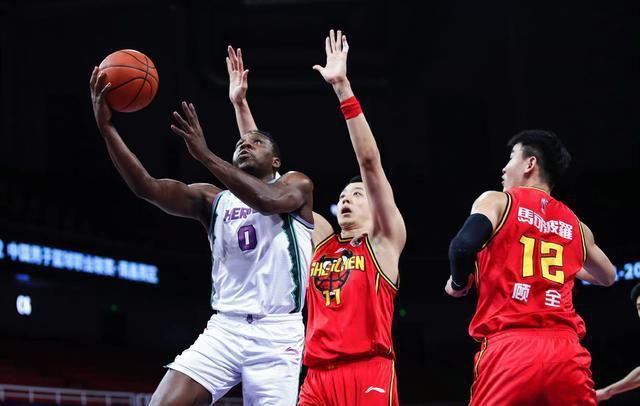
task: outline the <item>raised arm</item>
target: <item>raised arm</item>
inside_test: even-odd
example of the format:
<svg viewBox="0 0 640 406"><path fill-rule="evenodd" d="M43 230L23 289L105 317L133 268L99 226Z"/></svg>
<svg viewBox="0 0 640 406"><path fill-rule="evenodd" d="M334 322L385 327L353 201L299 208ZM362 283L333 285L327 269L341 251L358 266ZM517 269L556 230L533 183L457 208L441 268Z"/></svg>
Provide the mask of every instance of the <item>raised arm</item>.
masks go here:
<svg viewBox="0 0 640 406"><path fill-rule="evenodd" d="M332 225L321 215L313 211L314 226L314 230L312 236L312 240L314 248L328 237L334 233Z"/></svg>
<svg viewBox="0 0 640 406"><path fill-rule="evenodd" d="M103 86L104 74L100 74L95 67L90 80L90 87L93 109L97 125L102 135L112 162L121 176L136 196L150 202L170 214L198 220L207 228L210 220L212 203L220 189L210 184L196 184L188 185L172 179L157 179L151 176L132 152L128 148L117 131L111 120L112 112L106 103L105 96L111 88L110 82Z"/></svg>
<svg viewBox="0 0 640 406"><path fill-rule="evenodd" d="M240 47L235 52L232 46L227 47L228 54L226 62L229 78L229 98L233 105L236 117L238 128L241 136L253 130L257 130L257 126L254 120L247 101L246 96L248 88L248 76L249 70L244 68L242 53Z"/></svg>
<svg viewBox="0 0 640 406"><path fill-rule="evenodd" d="M299 212L306 221L313 222L312 207L313 184L307 176L299 172L289 172L280 177L277 181L268 183L242 170L213 153L207 146L194 105L182 101L182 109L186 119L177 112L173 112L177 125L172 125L171 129L183 138L191 155L200 162L230 190L236 196L251 207L266 215L284 213ZM238 142L237 151L244 148L244 143L258 142L250 136L246 136ZM251 146L247 145L246 148L257 148L257 146Z"/></svg>
<svg viewBox="0 0 640 406"><path fill-rule="evenodd" d="M640 387L640 367L638 367L633 370L626 376L622 379L602 389L596 390L597 401L599 402L607 400L616 395L636 388Z"/></svg>
<svg viewBox="0 0 640 406"><path fill-rule="evenodd" d="M461 297L467 294L472 285L475 266L476 254L489 239L497 227L507 205L507 197L505 193L492 191L487 191L477 198L472 207L470 215L450 243L449 250L449 259L451 275L445 286L446 293L454 297Z"/></svg>
<svg viewBox="0 0 640 406"><path fill-rule="evenodd" d="M357 159L371 209L373 223L372 238L386 240L399 255L403 248L406 241L406 229L404 221L395 201L392 188L382 167L380 153L374 137L366 119L360 108L347 78L347 58L349 47L346 37L338 30L336 34L332 29L325 41L326 61L326 66L315 65L314 67L333 88L345 112L347 108L350 112L345 116L351 140Z"/></svg>
<svg viewBox="0 0 640 406"><path fill-rule="evenodd" d="M596 243L592 231L583 223L581 223L584 236L587 253L587 257L582 269L578 273L576 277L593 284L604 286L611 286L615 281L616 276L615 272L615 268L607 256Z"/></svg>

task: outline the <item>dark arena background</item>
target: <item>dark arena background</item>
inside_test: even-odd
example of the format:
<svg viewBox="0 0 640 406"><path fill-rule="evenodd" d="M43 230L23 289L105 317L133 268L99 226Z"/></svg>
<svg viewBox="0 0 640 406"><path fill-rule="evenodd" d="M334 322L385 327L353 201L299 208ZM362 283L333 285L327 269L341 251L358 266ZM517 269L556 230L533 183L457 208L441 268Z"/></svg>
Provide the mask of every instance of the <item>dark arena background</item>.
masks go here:
<svg viewBox="0 0 640 406"><path fill-rule="evenodd" d="M272 133L281 146L285 170L300 170L315 182L315 209L337 225L330 209L346 181L359 171L335 94L311 66L325 63L324 40L329 28L341 28L349 37L349 76L380 147L384 166L409 229L407 245L400 262L401 286L396 302L393 331L397 354L398 387L401 405L467 405L473 374L473 356L479 346L466 333L475 305L475 293L457 301L443 292L449 272L447 254L449 242L468 215L473 200L486 189L500 190L501 169L508 160L507 140L521 129L540 128L556 131L574 157L568 176L553 190L593 231L598 243L617 266L618 281L607 288L576 283L573 300L589 331L583 342L590 351L596 389L614 383L640 364L640 319L628 295L640 278L640 17L638 1L531 2L443 0L423 2L335 0L0 1L0 402L15 404L145 404L166 370L162 367L193 342L210 318L210 253L206 233L197 222L170 216L133 195L114 169L94 121L88 86L91 71L108 53L125 48L138 49L154 60L160 79L159 92L151 104L140 112L116 114L116 124L125 141L154 177L221 184L190 156L181 139L170 131L172 113L183 99L196 104L210 149L229 161L238 136L233 109L229 101L225 58L227 44L242 48L250 72L248 98L259 127ZM603 405L639 405L639 390L616 396ZM220 404L241 404L241 388L234 388Z"/></svg>

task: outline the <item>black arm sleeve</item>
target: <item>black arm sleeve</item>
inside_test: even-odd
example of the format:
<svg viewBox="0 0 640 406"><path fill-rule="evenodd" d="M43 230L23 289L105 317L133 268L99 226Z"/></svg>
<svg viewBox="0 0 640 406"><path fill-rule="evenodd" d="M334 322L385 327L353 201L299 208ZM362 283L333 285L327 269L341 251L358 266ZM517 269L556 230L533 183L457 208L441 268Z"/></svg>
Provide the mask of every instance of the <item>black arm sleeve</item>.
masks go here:
<svg viewBox="0 0 640 406"><path fill-rule="evenodd" d="M449 255L450 269L452 277L452 286L454 290L460 290L464 289L468 282L468 276L474 272L476 254L482 247L485 242L490 238L493 231L493 226L490 220L484 214L476 213L469 216L457 234L452 240L449 247Z"/></svg>

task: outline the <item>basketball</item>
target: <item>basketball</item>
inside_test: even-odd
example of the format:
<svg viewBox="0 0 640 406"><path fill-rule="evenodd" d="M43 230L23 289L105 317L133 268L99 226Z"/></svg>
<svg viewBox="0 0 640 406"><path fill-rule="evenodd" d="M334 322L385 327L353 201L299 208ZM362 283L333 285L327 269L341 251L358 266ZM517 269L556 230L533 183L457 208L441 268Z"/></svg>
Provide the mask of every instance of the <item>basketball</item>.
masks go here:
<svg viewBox="0 0 640 406"><path fill-rule="evenodd" d="M112 87L106 96L107 104L114 110L121 112L134 112L140 110L149 105L155 96L159 85L159 79L157 70L153 62L144 54L138 51L130 49L124 49L111 53L99 64L99 73L105 73L104 85L110 82Z"/></svg>

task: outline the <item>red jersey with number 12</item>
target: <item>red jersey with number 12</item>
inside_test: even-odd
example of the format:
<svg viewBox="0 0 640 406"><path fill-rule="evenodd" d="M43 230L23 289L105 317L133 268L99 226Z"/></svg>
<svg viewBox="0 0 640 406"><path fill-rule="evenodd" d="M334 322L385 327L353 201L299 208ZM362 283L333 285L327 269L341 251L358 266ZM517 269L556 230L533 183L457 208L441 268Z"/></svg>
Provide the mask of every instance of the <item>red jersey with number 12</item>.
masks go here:
<svg viewBox="0 0 640 406"><path fill-rule="evenodd" d="M303 362L306 366L313 367L339 360L345 360L377 355L394 358L391 330L392 319L397 286L382 273L372 249L367 235L354 239L341 239L338 235L334 234L318 245L311 263L309 287L307 291L308 316L305 349Z"/></svg>
<svg viewBox="0 0 640 406"><path fill-rule="evenodd" d="M478 340L507 329L522 328L571 328L582 338L585 333L585 324L575 311L572 301L572 291L576 274L581 268L587 255L581 224L575 214L565 205L541 189L533 188L515 188L507 191L508 203L504 215L493 236L477 256L476 286L478 293L477 309L469 328L470 335Z"/></svg>

